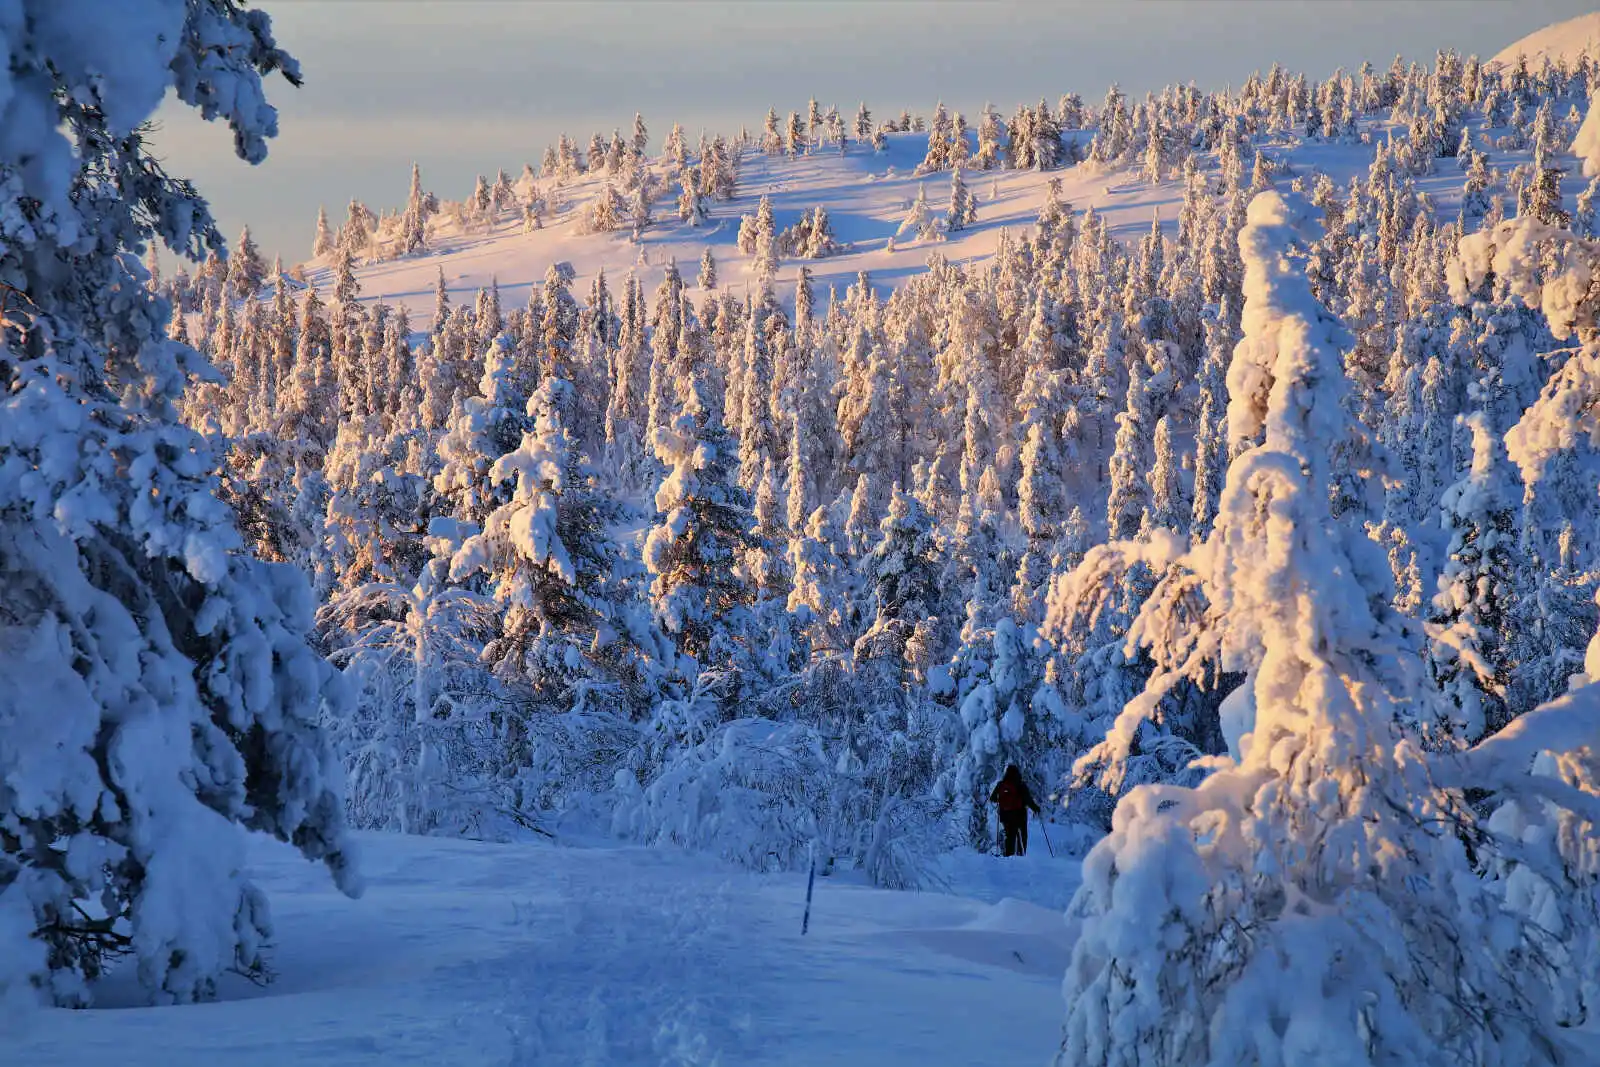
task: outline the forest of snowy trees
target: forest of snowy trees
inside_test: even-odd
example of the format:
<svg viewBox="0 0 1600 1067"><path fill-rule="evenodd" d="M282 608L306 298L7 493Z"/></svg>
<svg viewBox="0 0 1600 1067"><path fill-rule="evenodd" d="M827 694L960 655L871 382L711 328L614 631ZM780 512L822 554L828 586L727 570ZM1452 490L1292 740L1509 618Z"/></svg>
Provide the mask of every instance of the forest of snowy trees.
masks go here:
<svg viewBox="0 0 1600 1067"><path fill-rule="evenodd" d="M1114 87L1096 107L1073 95L999 115L846 119L816 103L736 136L651 138L643 120L581 148L565 136L514 182L503 171L457 203L429 194L416 171L403 209L316 225L328 286L265 262L247 233L226 253L200 200L143 152L137 128L166 86L235 127L241 157L258 161L275 126L260 75L297 73L260 15L210 0L174 8L184 26L92 109L67 92L83 65L43 27L12 56L46 54L8 102L72 166L38 169L7 147L0 386L0 982L26 976L71 1002L110 959L131 953L150 989L201 997L218 970L259 968L265 914L216 825L231 821L288 839L355 891L344 828L505 838L578 817L634 841L688 847L755 868L852 868L884 887L917 887L932 854L995 844L987 791L1014 761L1087 854L1061 1064L1563 1062L1560 1031L1590 1021L1600 995L1600 761L1595 589L1600 582L1600 252L1593 199L1600 188L1600 65L1489 68L1456 55L1314 80L1275 68L1226 93L1176 86L1133 103ZM1003 234L992 258L958 264L933 251L913 278L820 292L804 263L840 250L823 204L787 230L740 189L741 168L760 155L878 151L889 134L928 136L919 175L950 179L947 212L919 194L902 232L936 240L982 217L966 179L983 170L1103 167L1182 184L1175 240L1159 224L1126 246L1053 184L1033 227ZM430 320L361 297L358 265L423 253L438 236L517 220L536 230L581 173L604 180L582 215L589 232L647 229L669 200L681 225L734 216L756 285L747 295L721 286L710 247L692 278L670 264L658 286L552 263L525 307L503 307L496 287L456 303L441 274ZM1347 183L1284 163L1288 141L1366 145L1371 168ZM1442 211L1412 179L1458 170L1460 210ZM200 264L163 277L154 239Z"/></svg>

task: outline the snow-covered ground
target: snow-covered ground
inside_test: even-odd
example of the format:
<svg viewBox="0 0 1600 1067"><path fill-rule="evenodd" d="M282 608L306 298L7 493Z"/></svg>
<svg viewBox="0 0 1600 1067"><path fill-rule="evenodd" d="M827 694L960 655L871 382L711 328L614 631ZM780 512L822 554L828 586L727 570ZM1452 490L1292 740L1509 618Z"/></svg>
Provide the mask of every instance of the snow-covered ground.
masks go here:
<svg viewBox="0 0 1600 1067"><path fill-rule="evenodd" d="M1007 860L968 853L947 858L941 872L949 893L888 892L818 877L809 935L801 936L805 875L757 876L672 850L485 843L369 834L362 839L368 890L360 901L339 896L323 872L284 847L258 839L251 850L253 873L271 899L278 941L271 957L276 980L264 988L229 977L214 1004L146 1008L129 974L107 979L94 1010L37 1012L0 1041L0 1064L60 1067L199 1067L303 1064L552 1065L763 1064L976 1065L1044 1062L1056 1048L1061 1016L1060 982L1070 948L1060 908L1078 883L1077 863L1049 858L1040 839L1026 858Z"/></svg>

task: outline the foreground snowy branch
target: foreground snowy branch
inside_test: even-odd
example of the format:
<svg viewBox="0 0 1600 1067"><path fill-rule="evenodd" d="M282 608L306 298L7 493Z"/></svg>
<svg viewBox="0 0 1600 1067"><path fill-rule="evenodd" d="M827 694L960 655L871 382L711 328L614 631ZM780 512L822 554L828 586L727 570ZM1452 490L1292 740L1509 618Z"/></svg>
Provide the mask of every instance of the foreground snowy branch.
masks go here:
<svg viewBox="0 0 1600 1067"><path fill-rule="evenodd" d="M172 308L150 292L134 258L156 239L194 258L223 246L205 204L189 184L166 176L143 142L143 126L169 90L208 119L223 118L240 157L257 163L277 125L261 82L275 71L298 84L295 61L276 47L266 15L224 0L21 0L0 16L0 275L6 280L0 334L0 828L0 1001L35 987L61 1003L82 1003L113 957L126 956L150 996L174 1001L205 997L225 970L259 975L271 926L265 899L245 875L240 827L274 835L326 864L341 889L354 896L361 887L345 825L340 773L317 720L342 708L346 690L309 644L314 602L301 574L248 557L218 492L210 444L178 421L177 404L189 380L216 381L194 350L163 335Z"/></svg>

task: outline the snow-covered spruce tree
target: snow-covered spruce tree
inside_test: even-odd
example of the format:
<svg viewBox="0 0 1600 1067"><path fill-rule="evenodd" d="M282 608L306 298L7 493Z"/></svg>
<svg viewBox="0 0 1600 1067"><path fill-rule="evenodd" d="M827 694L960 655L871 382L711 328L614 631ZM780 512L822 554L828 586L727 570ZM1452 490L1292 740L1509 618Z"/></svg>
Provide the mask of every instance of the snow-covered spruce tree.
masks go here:
<svg viewBox="0 0 1600 1067"><path fill-rule="evenodd" d="M1000 118L991 105L985 104L977 132L978 150L972 161L972 165L975 170L984 171L994 170L1001 166L1005 157L1005 149L1003 143L1005 132Z"/></svg>
<svg viewBox="0 0 1600 1067"><path fill-rule="evenodd" d="M853 639L854 594L848 564L842 557L843 535L831 510L818 506L809 517L803 531L793 530L789 550L789 566L792 583L787 601L788 611L797 614L809 612L812 648L822 653L836 655L847 652Z"/></svg>
<svg viewBox="0 0 1600 1067"><path fill-rule="evenodd" d="M580 309L570 290L575 274L572 264L562 261L550 265L546 271L541 301L543 312L539 327L539 362L542 375L574 382L578 377L579 364L577 345L580 322Z"/></svg>
<svg viewBox="0 0 1600 1067"><path fill-rule="evenodd" d="M967 137L968 126L963 113L957 112L951 122L948 156L949 163L953 166L965 166L972 153L972 147Z"/></svg>
<svg viewBox="0 0 1600 1067"><path fill-rule="evenodd" d="M1051 561L1067 512L1064 464L1053 420L1034 422L1028 429L1021 453L1021 475L1018 486L1018 520L1028 540L1017 570L1012 591L1012 610L1022 619L1036 623L1041 614L1042 594L1049 579Z"/></svg>
<svg viewBox="0 0 1600 1067"><path fill-rule="evenodd" d="M803 258L812 259L824 258L841 253L844 248L837 239L825 207L818 205L809 214L809 226L805 242L797 250L797 254Z"/></svg>
<svg viewBox="0 0 1600 1067"><path fill-rule="evenodd" d="M292 376L280 393L278 433L298 451L319 467L334 438L338 406L338 384L332 361L331 338L322 303L314 287L307 287L300 307Z"/></svg>
<svg viewBox="0 0 1600 1067"><path fill-rule="evenodd" d="M237 245L228 258L228 272L226 285L229 296L238 301L253 300L263 284L266 276L267 266L247 227L242 229Z"/></svg>
<svg viewBox="0 0 1600 1067"><path fill-rule="evenodd" d="M1156 422L1153 465L1147 477L1150 490L1150 520L1153 524L1182 533L1187 531L1190 520L1190 507L1183 497L1181 466L1175 453L1171 435L1171 424L1168 416L1164 416Z"/></svg>
<svg viewBox="0 0 1600 1067"><path fill-rule="evenodd" d="M748 578L755 586L758 598L779 600L786 603L792 587L792 571L786 550L789 534L779 514L778 481L771 458L767 457L757 484L752 492L754 502L752 512L753 524L751 532L755 547L746 554L744 566Z"/></svg>
<svg viewBox="0 0 1600 1067"><path fill-rule="evenodd" d="M1129 363L1128 383L1125 408L1118 415L1114 449L1108 463L1110 485L1107 501L1107 533L1112 540L1127 540L1137 532L1151 502L1151 489L1143 474L1152 467L1147 458L1151 442L1154 419L1147 387L1147 373L1143 359L1131 359Z"/></svg>
<svg viewBox="0 0 1600 1067"><path fill-rule="evenodd" d="M1540 568L1531 589L1516 588L1518 598L1510 619L1511 661L1516 665L1506 697L1511 715L1519 715L1566 692L1570 679L1584 671L1585 650L1600 622L1594 595L1600 575L1583 569L1578 560L1583 549L1575 529L1569 523L1558 536L1555 565Z"/></svg>
<svg viewBox="0 0 1600 1067"><path fill-rule="evenodd" d="M244 876L242 827L274 835L327 864L343 890L357 892L336 767L315 722L343 690L306 642L313 607L305 580L290 567L264 565L242 554L227 510L216 498L209 445L177 422L176 402L187 381L210 373L194 352L165 339L170 305L145 290L136 259L154 238L195 259L223 245L205 204L188 183L166 176L142 140L142 127L166 93L230 125L239 156L259 163L276 128L276 112L264 102L262 78L278 71L297 84L297 64L275 46L265 14L214 0L180 3L137 0L94 8L28 0L8 12L0 174L6 206L0 249L4 319L0 334L0 648L0 998L35 985L59 1002L82 1003L111 958L125 956L152 997L183 1001L206 996L225 969L260 973L270 928L264 897Z"/></svg>
<svg viewBox="0 0 1600 1067"><path fill-rule="evenodd" d="M677 207L679 220L693 227L702 226L708 219L708 211L700 192L700 178L694 168L684 170L680 180L680 194Z"/></svg>
<svg viewBox="0 0 1600 1067"><path fill-rule="evenodd" d="M458 400L451 421L436 444L439 468L433 479L435 514L446 515L458 522L476 526L504 500L503 480L491 478L490 471L500 458L515 449L527 427L527 399L521 393L516 380L514 354L507 338L502 336L490 345L485 356L479 394Z"/></svg>
<svg viewBox="0 0 1600 1067"><path fill-rule="evenodd" d="M689 156L687 142L681 124L675 122L663 141L661 159L668 164L669 168L681 171L687 166Z"/></svg>
<svg viewBox="0 0 1600 1067"><path fill-rule="evenodd" d="M659 520L644 539L643 560L653 578L650 592L660 624L682 652L703 667L719 667L713 658L736 610L753 602L755 593L736 567L742 555L755 547L750 497L737 481L737 445L702 397L703 383L693 379L684 384L685 402L678 416L656 430L652 445L666 472L654 499Z"/></svg>
<svg viewBox="0 0 1600 1067"><path fill-rule="evenodd" d="M504 169L499 169L489 191L490 201L489 209L491 218L498 220L504 213L516 204L517 197L514 185Z"/></svg>
<svg viewBox="0 0 1600 1067"><path fill-rule="evenodd" d="M433 198L423 191L419 166L413 163L410 187L406 207L402 217L399 247L400 254L409 254L422 250L425 244L427 223L431 210Z"/></svg>
<svg viewBox="0 0 1600 1067"><path fill-rule="evenodd" d="M646 379L646 417L642 425L646 444L652 448L657 431L672 422L678 410L675 389L674 371L677 360L677 344L685 311L682 279L673 260L668 265L657 288L650 316L649 344L650 357Z"/></svg>
<svg viewBox="0 0 1600 1067"><path fill-rule="evenodd" d="M936 106L929 128L928 144L925 156L918 168L918 172L929 172L943 169L949 165L950 136L952 127L949 113L941 100Z"/></svg>
<svg viewBox="0 0 1600 1067"><path fill-rule="evenodd" d="M1551 993L1563 1020L1576 1024L1592 1013L1598 991L1590 977L1600 953L1600 917L1594 904L1596 862L1593 827L1600 821L1592 800L1600 791L1600 767L1596 767L1596 719L1600 704L1600 634L1590 639L1582 670L1571 677L1572 692L1525 714L1460 758L1455 783L1499 804L1488 824L1512 843L1498 863L1512 906L1559 937L1558 963L1566 963ZM1450 268L1451 294L1460 302L1491 275L1527 306L1540 306L1557 341L1578 334L1579 346L1561 353L1566 358L1506 437L1507 450L1530 490L1553 477L1560 468L1574 466L1578 451L1600 439L1600 347L1594 330L1597 308L1590 283L1600 259L1600 245L1525 217L1466 235ZM1559 642L1572 627L1559 594L1538 610L1519 612L1519 622ZM1548 674L1549 663L1533 663L1517 672L1519 687L1532 675ZM1582 476L1591 488L1600 482L1600 468L1590 455ZM1570 572L1570 539L1564 535L1560 570ZM1584 126L1600 129L1599 108L1591 107ZM1589 154L1585 174L1600 172L1600 160Z"/></svg>
<svg viewBox="0 0 1600 1067"><path fill-rule="evenodd" d="M1243 337L1230 370L1229 432L1250 444L1230 466L1213 534L1193 556L1209 606L1199 627L1177 625L1182 610L1147 609L1136 628L1157 642L1162 669L1124 718L1157 699L1176 676L1203 658L1247 675L1224 711L1233 755L1196 787L1149 786L1136 789L1119 804L1111 834L1091 852L1071 914L1083 927L1065 983L1068 1016L1059 1064L1344 1063L1561 1063L1551 1010L1537 991L1543 960L1540 930L1511 916L1489 886L1474 877L1462 840L1467 813L1459 792L1433 784L1417 747L1397 726L1400 707L1429 699L1413 668L1409 642L1388 606L1387 568L1371 544L1332 520L1327 493L1328 444L1345 435L1339 328L1317 305L1295 255L1297 213L1282 196L1268 191L1252 201L1240 243L1246 269ZM1174 603L1158 590L1153 605Z"/></svg>
<svg viewBox="0 0 1600 1067"><path fill-rule="evenodd" d="M505 502L485 518L481 532L467 539L451 559L450 576L454 581L482 573L487 591L502 609L497 636L484 647L481 657L520 699L499 714L496 778L502 781L500 802L516 812L549 807L572 783L563 765L582 758L566 735L576 724L547 722L552 713L583 717L603 733L615 733L619 726L605 724L619 716L624 723L643 708L640 682L649 674L650 653L634 639L638 626L622 583L621 551L607 532L619 513L616 503L598 491L564 424L573 407L572 387L560 379L546 378L527 407L533 424L517 448L496 460L489 479L510 485ZM609 773L602 773L590 788L608 785Z"/></svg>
<svg viewBox="0 0 1600 1067"><path fill-rule="evenodd" d="M1033 163L1036 169L1042 170L1051 169L1060 165L1063 157L1063 146L1060 129L1050 112L1046 101L1042 98L1033 113L1032 135L1034 140L1033 151Z"/></svg>
<svg viewBox="0 0 1600 1067"><path fill-rule="evenodd" d="M810 146L810 140L806 133L806 128L798 112L790 111L786 125L784 137L785 150L789 156L798 156L806 153Z"/></svg>
<svg viewBox="0 0 1600 1067"><path fill-rule="evenodd" d="M1065 523L1055 572L1046 595L1040 634L1051 644L1061 694L1076 715L1071 735L1073 766L1066 803L1068 818L1100 835L1110 828L1114 801L1136 785L1152 782L1191 783L1199 776L1188 769L1194 758L1224 751L1214 695L1208 702L1190 687L1121 728L1123 710L1143 691L1156 665L1149 650L1129 641L1135 621L1159 582L1172 569L1182 544L1166 530L1150 527L1137 540L1090 546L1087 525L1076 508Z"/></svg>
<svg viewBox="0 0 1600 1067"><path fill-rule="evenodd" d="M611 368L608 376L609 392L603 424L603 466L609 476L625 486L637 486L650 463L646 456L643 430L647 415L649 375L649 361L645 351L646 311L642 288L636 276L631 274L625 279L615 343L611 351Z"/></svg>
<svg viewBox="0 0 1600 1067"><path fill-rule="evenodd" d="M1504 727L1509 718L1505 692L1514 666L1509 661L1508 631L1514 601L1513 572L1516 533L1512 506L1503 498L1501 482L1507 475L1497 441L1491 436L1486 418L1480 412L1467 420L1474 440L1471 471L1445 493L1441 503L1442 523L1449 536L1447 555L1429 618L1431 672L1454 708L1440 727L1469 744Z"/></svg>
<svg viewBox="0 0 1600 1067"><path fill-rule="evenodd" d="M777 275L779 256L776 224L770 199L765 193L759 201L753 225L752 270L759 285L769 288Z"/></svg>
<svg viewBox="0 0 1600 1067"><path fill-rule="evenodd" d="M352 199L348 205L346 221L339 230L338 245L351 259L360 259L369 253L373 234L372 229L375 219L370 210L360 200Z"/></svg>
<svg viewBox="0 0 1600 1067"><path fill-rule="evenodd" d="M703 253L697 278L697 285L703 290L709 292L718 289L718 278L716 264L712 249L708 244Z"/></svg>
<svg viewBox="0 0 1600 1067"><path fill-rule="evenodd" d="M708 151L704 154L700 165L703 195L710 199L725 201L733 199L737 186L739 158L737 151L729 148L724 138L719 135L711 141Z"/></svg>
<svg viewBox="0 0 1600 1067"><path fill-rule="evenodd" d="M942 231L931 210L924 185L919 183L917 195L894 235L895 241L909 234L916 240L939 240L942 236Z"/></svg>
<svg viewBox="0 0 1600 1067"><path fill-rule="evenodd" d="M630 203L628 220L632 230L632 238L635 242L639 241L643 232L653 224L653 203L649 185L644 181L638 181L634 186L632 199Z"/></svg>
<svg viewBox="0 0 1600 1067"><path fill-rule="evenodd" d="M353 708L332 726L347 771L347 816L359 828L416 834L445 833L484 836L496 800L485 787L492 747L486 708L501 703L478 659L497 618L492 601L446 580L447 559L424 561L414 582L389 572L335 594L319 611L318 622L331 657L358 689Z"/></svg>
<svg viewBox="0 0 1600 1067"><path fill-rule="evenodd" d="M852 127L857 144L869 144L876 127L872 120L871 113L865 101L861 101L858 106L858 111Z"/></svg>
<svg viewBox="0 0 1600 1067"><path fill-rule="evenodd" d="M867 589L873 622L855 644L854 656L858 669L872 669L886 688L899 689L926 664L919 663L919 629L938 622L933 613L940 601L939 574L942 569L931 518L920 502L896 485L879 528L881 538L860 563L862 579Z"/></svg>
<svg viewBox="0 0 1600 1067"><path fill-rule="evenodd" d="M966 184L962 165L958 164L952 168L952 176L950 202L946 217L946 229L952 233L964 230L977 220L976 199Z"/></svg>
<svg viewBox="0 0 1600 1067"><path fill-rule="evenodd" d="M386 438L377 431L377 419L365 418L342 421L323 465L324 485L328 495L316 561L318 588L338 595L373 581L400 582L406 589L428 556L422 545L422 525L428 520L428 483L439 463L424 451L433 443L417 434L398 433Z"/></svg>
<svg viewBox="0 0 1600 1067"><path fill-rule="evenodd" d="M588 207L587 216L587 225L590 232L597 233L608 233L624 228L632 217L632 208L611 183L607 182Z"/></svg>
<svg viewBox="0 0 1600 1067"><path fill-rule="evenodd" d="M1228 456L1227 434L1225 421L1228 397L1226 380L1227 354L1232 336L1225 307L1218 316L1207 318L1203 324L1206 352L1199 371L1199 408L1194 430L1195 449L1193 465L1193 500L1191 522L1194 536L1203 539L1208 535L1214 518Z"/></svg>
<svg viewBox="0 0 1600 1067"><path fill-rule="evenodd" d="M317 257L325 257L332 253L335 244L335 238L328 222L325 206L319 206L313 246L313 255Z"/></svg>
<svg viewBox="0 0 1600 1067"><path fill-rule="evenodd" d="M1577 334L1580 344L1559 353L1565 359L1545 382L1538 396L1505 438L1508 454L1522 472L1526 500L1565 500L1567 506L1586 510L1594 497L1593 488L1600 479L1600 463L1592 412L1595 397L1600 395L1600 345L1594 341L1597 304L1588 291L1590 278L1600 260L1600 244L1524 216L1469 235L1460 241L1460 259L1450 267L1452 296L1464 304L1489 276L1526 307L1540 307L1557 342ZM1543 531L1537 527L1524 530L1533 540L1532 551L1548 558L1556 553L1541 543L1560 527L1551 521Z"/></svg>
<svg viewBox="0 0 1600 1067"><path fill-rule="evenodd" d="M738 430L739 484L753 494L767 466L778 452L777 428L773 425L770 390L774 382L774 362L768 345L766 303L762 302L754 306L746 324L742 377L745 387L742 391L742 403L737 422Z"/></svg>
<svg viewBox="0 0 1600 1067"><path fill-rule="evenodd" d="M889 495L889 487L904 477L905 448L895 415L896 392L890 360L881 345L874 345L845 387L838 406L837 424L847 469L862 479L871 479L867 501L869 526L875 524ZM865 491L858 480L857 491Z"/></svg>

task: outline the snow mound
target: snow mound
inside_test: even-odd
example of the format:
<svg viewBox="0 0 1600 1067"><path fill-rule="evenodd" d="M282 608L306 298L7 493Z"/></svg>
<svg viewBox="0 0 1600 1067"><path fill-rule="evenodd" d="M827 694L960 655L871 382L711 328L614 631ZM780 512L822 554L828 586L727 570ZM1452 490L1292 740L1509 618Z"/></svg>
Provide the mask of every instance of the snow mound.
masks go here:
<svg viewBox="0 0 1600 1067"><path fill-rule="evenodd" d="M1510 65L1521 55L1526 56L1530 68L1536 69L1547 59L1552 62L1563 61L1570 65L1585 54L1600 58L1600 12L1594 12L1547 26L1506 47L1489 61L1489 65Z"/></svg>
<svg viewBox="0 0 1600 1067"><path fill-rule="evenodd" d="M956 926L897 930L870 935L883 942L915 945L934 953L989 968L998 968L1023 974L1056 977L1064 972L1071 956L1071 933L1060 912L1013 898L1003 898L999 903L982 908L973 919Z"/></svg>
<svg viewBox="0 0 1600 1067"><path fill-rule="evenodd" d="M1012 897L1007 897L988 908L969 924L970 929L1036 934L1050 936L1062 936L1065 930L1065 923L1061 911Z"/></svg>
<svg viewBox="0 0 1600 1067"><path fill-rule="evenodd" d="M1056 937L1038 937L1010 931L994 931L963 929L934 929L877 935L880 941L916 945L929 952L983 967L1012 971L1021 974L1057 978L1066 970L1071 958L1071 945L1064 933Z"/></svg>

